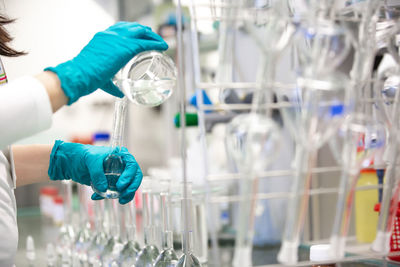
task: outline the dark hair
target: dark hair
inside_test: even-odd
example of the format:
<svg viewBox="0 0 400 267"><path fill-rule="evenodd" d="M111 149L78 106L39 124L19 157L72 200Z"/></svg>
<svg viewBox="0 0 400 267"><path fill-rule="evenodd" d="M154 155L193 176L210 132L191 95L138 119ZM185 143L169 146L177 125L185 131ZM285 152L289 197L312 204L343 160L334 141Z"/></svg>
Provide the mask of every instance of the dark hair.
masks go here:
<svg viewBox="0 0 400 267"><path fill-rule="evenodd" d="M26 53L26 52L14 50L14 49L8 46L8 43L13 40L13 39L5 28L4 25L9 24L15 21L14 19L10 19L2 15L0 15L0 55L10 57L15 57L23 55L27 54Z"/></svg>

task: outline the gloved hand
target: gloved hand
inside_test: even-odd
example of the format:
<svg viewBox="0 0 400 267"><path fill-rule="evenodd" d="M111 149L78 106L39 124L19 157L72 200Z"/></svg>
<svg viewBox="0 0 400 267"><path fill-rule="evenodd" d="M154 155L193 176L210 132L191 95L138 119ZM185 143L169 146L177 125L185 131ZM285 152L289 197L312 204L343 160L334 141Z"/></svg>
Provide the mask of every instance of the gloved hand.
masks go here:
<svg viewBox="0 0 400 267"><path fill-rule="evenodd" d="M103 169L103 160L111 151L111 147L85 145L76 143L69 143L57 140L54 145L51 152L48 173L51 180L72 180L81 184L88 185L93 185L98 191L106 192L108 185ZM132 200L142 180L143 174L138 164L133 156L128 151L124 146L119 153L125 163L125 168L116 185L117 189L120 194L119 203L125 204ZM103 198L94 192L91 199L98 200Z"/></svg>
<svg viewBox="0 0 400 267"><path fill-rule="evenodd" d="M87 95L100 88L112 95L119 97L123 97L123 93L113 84L111 80L116 73L129 62L129 60L139 53L148 50L166 50L168 46L161 37L152 31L149 27L130 22L119 22L102 32L98 32L76 57L71 60L54 67L49 67L44 70L51 71L57 74L61 82L61 86L66 95L69 99L68 106L76 101L81 97Z"/></svg>

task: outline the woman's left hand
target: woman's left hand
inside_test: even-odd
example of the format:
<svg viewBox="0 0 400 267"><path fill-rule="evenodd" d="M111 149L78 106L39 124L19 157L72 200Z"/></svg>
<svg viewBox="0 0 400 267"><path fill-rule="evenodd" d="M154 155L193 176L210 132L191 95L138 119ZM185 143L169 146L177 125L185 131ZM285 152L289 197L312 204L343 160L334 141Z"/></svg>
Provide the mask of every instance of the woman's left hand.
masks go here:
<svg viewBox="0 0 400 267"><path fill-rule="evenodd" d="M99 192L105 192L108 187L108 181L104 174L103 163L104 159L108 156L111 151L110 147L86 145L75 143L69 143L57 140L54 145L50 156L50 160L48 174L51 180L72 180L78 183L86 185L93 185ZM128 151L124 146L117 154L120 155L125 164L125 168L118 180L116 184L117 191L120 193L119 204L126 204L132 200L141 183L143 175L141 170L136 160ZM103 199L100 195L94 193L91 199L96 200Z"/></svg>

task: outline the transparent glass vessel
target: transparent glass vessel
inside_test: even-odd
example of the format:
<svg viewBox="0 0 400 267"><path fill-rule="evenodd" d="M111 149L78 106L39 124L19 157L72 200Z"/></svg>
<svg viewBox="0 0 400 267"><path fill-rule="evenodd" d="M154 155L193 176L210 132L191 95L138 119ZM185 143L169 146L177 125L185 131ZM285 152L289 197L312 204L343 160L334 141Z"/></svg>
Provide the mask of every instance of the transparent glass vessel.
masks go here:
<svg viewBox="0 0 400 267"><path fill-rule="evenodd" d="M71 255L73 246L75 239L76 234L74 229L72 225L72 183L70 180L62 181L63 186L64 210L65 214L64 217L64 221L59 231L58 241L57 243L56 250L58 257L58 261L61 262L62 260L62 256L65 254Z"/></svg>
<svg viewBox="0 0 400 267"><path fill-rule="evenodd" d="M176 266L178 259L173 247L173 235L171 221L171 203L170 196L168 191L166 192L161 192L160 197L160 207L163 227L162 232L162 236L163 250L157 258L154 264L154 267L172 267Z"/></svg>
<svg viewBox="0 0 400 267"><path fill-rule="evenodd" d="M150 182L147 178L142 185L143 211L144 238L145 245L139 253L136 259L136 263L135 267L153 267L153 263L154 263L159 254L159 250L155 244L156 243L155 236L155 229L153 220L152 201L150 186Z"/></svg>
<svg viewBox="0 0 400 267"><path fill-rule="evenodd" d="M101 261L103 262L103 266L108 266L116 260L115 249L116 246L122 246L120 220L120 205L118 204L118 200L115 199L111 200L105 200L106 210L109 215L109 220L108 218L109 226L109 235L107 243L104 248L103 252L101 254Z"/></svg>
<svg viewBox="0 0 400 267"><path fill-rule="evenodd" d="M136 210L133 201L121 207L123 212L124 223L124 227L123 242L124 244L119 257L122 267L129 267L134 266L136 262L136 258L141 248L136 238Z"/></svg>
<svg viewBox="0 0 400 267"><path fill-rule="evenodd" d="M89 263L94 266L95 263L100 261L100 256L106 245L108 240L107 239L106 231L105 231L103 218L104 212L103 208L100 201L95 201L94 203L95 219L95 232L93 237L92 238L88 251L88 255Z"/></svg>
<svg viewBox="0 0 400 267"><path fill-rule="evenodd" d="M193 208L192 191L192 183L187 183L182 186L183 190L181 203L181 207L183 222L182 245L182 250L183 254L180 258L176 266L179 267L198 267L202 266L198 258L194 254L194 247L193 243L194 241L193 224L192 220L194 216Z"/></svg>
<svg viewBox="0 0 400 267"><path fill-rule="evenodd" d="M79 209L79 214L80 220L79 225L79 229L76 236L75 243L75 252L80 263L83 267L88 261L88 250L91 242L90 225L88 218L87 201L87 197L85 189L83 185L78 185Z"/></svg>
<svg viewBox="0 0 400 267"><path fill-rule="evenodd" d="M160 105L171 96L176 85L176 79L177 73L175 65L172 59L164 53L157 51L145 51L135 56L116 76L114 80L116 84L128 98L132 102L142 106L146 106L150 107Z"/></svg>
<svg viewBox="0 0 400 267"><path fill-rule="evenodd" d="M125 124L125 120L127 109L127 101L126 97L121 99L117 99L115 103L114 117L113 128L113 132L111 142L111 150L109 155L104 159L103 164L104 173L107 179L108 185L106 192L102 192L98 190L92 185L93 190L102 197L112 199L119 198L119 192L117 191L116 184L120 176L125 168L125 164L122 158L119 154L121 150L123 142L123 137Z"/></svg>

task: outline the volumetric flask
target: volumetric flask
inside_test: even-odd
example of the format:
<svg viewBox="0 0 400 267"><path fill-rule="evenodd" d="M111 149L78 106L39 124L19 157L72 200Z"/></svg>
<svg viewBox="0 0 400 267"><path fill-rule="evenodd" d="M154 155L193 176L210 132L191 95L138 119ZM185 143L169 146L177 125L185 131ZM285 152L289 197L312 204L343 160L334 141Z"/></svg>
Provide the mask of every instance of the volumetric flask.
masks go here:
<svg viewBox="0 0 400 267"><path fill-rule="evenodd" d="M116 84L128 98L130 101L142 106L149 106L147 107L157 106L161 104L172 95L173 91L176 86L176 79L177 73L175 65L172 59L164 53L157 51L147 51L138 54L130 61L124 67L116 76L114 80Z"/></svg>

